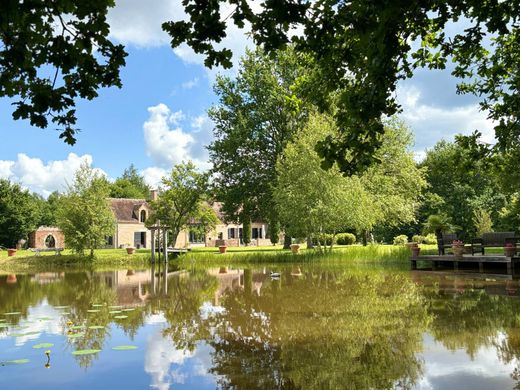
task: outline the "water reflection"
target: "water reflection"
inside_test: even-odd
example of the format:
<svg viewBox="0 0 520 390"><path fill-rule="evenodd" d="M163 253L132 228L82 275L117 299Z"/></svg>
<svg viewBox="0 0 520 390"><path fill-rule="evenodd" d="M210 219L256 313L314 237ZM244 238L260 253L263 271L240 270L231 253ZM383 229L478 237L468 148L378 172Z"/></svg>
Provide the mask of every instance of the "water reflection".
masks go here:
<svg viewBox="0 0 520 390"><path fill-rule="evenodd" d="M52 340L57 347L52 350L54 375L37 388L57 388L73 375L77 389L105 383L108 368L119 382L138 388L138 384L164 389L180 386L195 388L331 388L372 389L453 388L476 382L480 388L511 386L520 382L520 318L519 281L465 278L448 273L406 272L312 265L293 265L278 269L280 278L272 278L269 268L247 269L229 267L180 269L174 265L167 267L157 265L146 270L86 271L0 276L0 362L37 354L32 348L33 343ZM0 367L3 376L17 378L25 389L31 387L30 378L22 377L19 366ZM139 350L118 354L109 348L118 344L138 345ZM101 353L73 356L71 352L80 349L100 349ZM44 360L42 364L31 361L24 370L44 369Z"/></svg>

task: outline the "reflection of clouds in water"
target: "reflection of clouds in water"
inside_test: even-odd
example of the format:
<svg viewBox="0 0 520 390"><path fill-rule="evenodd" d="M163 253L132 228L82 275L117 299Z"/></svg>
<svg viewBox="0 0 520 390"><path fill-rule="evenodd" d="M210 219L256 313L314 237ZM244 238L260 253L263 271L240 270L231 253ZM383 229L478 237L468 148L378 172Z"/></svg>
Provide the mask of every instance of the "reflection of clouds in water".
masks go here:
<svg viewBox="0 0 520 390"><path fill-rule="evenodd" d="M190 376L207 377L211 377L208 371L211 366L210 347L204 344L199 344L193 352L177 349L173 342L162 337L162 329L159 328L148 338L146 347L144 369L151 377L151 382L150 387L162 390L168 390L172 384L176 383L183 384Z"/></svg>
<svg viewBox="0 0 520 390"><path fill-rule="evenodd" d="M500 360L494 347L480 347L476 353L473 359L463 350L450 351L439 342L435 341L430 335L424 336L424 351L420 356L424 361L424 374L417 384L417 389L426 390L441 388L454 388L461 389L470 388L474 389L497 388L512 388L513 383L510 376L519 361L514 360L507 364ZM499 333L496 337L497 343L506 338L504 334Z"/></svg>
<svg viewBox="0 0 520 390"><path fill-rule="evenodd" d="M200 312L201 318L202 320L206 320L211 317L215 316L217 314L221 314L225 312L225 308L221 306L215 306L213 305L209 302L204 302L200 308Z"/></svg>
<svg viewBox="0 0 520 390"><path fill-rule="evenodd" d="M146 316L145 321L144 321L146 325L151 325L165 323L167 322L166 318L165 318L163 313L159 313L157 314L153 314Z"/></svg>
<svg viewBox="0 0 520 390"><path fill-rule="evenodd" d="M23 336L15 337L15 346L22 346L28 342L36 340L45 332L45 333L57 335L62 334L62 318L61 311L56 310L53 306L48 305L47 301L45 299L40 305L33 307L29 307L27 317L21 320L19 323L20 328L12 327L9 328L9 333L4 333L0 335L0 338L5 338L10 337L9 334L21 334L32 333ZM39 320L43 317L51 319Z"/></svg>

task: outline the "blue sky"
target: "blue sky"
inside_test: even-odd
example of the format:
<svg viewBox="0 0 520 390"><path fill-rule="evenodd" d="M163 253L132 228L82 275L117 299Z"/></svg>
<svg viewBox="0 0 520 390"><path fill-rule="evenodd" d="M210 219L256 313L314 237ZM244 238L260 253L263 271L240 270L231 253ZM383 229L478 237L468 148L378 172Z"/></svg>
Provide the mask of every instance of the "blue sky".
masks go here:
<svg viewBox="0 0 520 390"><path fill-rule="evenodd" d="M52 128L44 130L31 127L27 121L12 121L11 116L12 109L8 100L0 100L0 127L3 131L0 146L0 176L20 183L31 190L46 195L54 190L63 190L82 160L86 160L106 173L109 178L115 178L133 162L150 184L155 185L159 179L173 164L189 159L193 159L200 168L208 168L207 153L204 147L212 139L212 126L205 112L216 100L211 86L218 70L207 70L202 63L203 59L184 46L173 51L169 46L168 36L159 28L163 21L183 18L181 1L157 0L121 0L109 14L112 40L125 44L128 53L127 64L121 73L123 88L102 89L96 100L79 102L77 109L79 133L77 144L71 147L63 143ZM492 125L478 109L477 100L470 96L456 96L455 82L448 72L421 70L413 78L400 85L397 96L403 107L403 116L416 135L415 151L419 158L441 138L452 139L455 133L468 133L480 128L488 141L492 141ZM232 49L237 61L249 43L241 31L233 27L223 44Z"/></svg>

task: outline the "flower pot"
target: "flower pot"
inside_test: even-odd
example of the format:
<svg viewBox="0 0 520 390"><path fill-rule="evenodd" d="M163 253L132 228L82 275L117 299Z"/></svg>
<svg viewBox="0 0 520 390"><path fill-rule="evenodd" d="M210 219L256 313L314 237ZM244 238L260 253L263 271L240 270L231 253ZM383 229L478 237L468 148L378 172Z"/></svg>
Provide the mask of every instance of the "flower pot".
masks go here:
<svg viewBox="0 0 520 390"><path fill-rule="evenodd" d="M506 257L511 257L515 256L516 252L516 247L504 247L504 253Z"/></svg>
<svg viewBox="0 0 520 390"><path fill-rule="evenodd" d="M298 254L300 249L300 245L298 244L291 244L290 246L292 253L297 254Z"/></svg>
<svg viewBox="0 0 520 390"><path fill-rule="evenodd" d="M13 284L17 282L17 278L15 274L10 274L7 276L6 283L11 284Z"/></svg>
<svg viewBox="0 0 520 390"><path fill-rule="evenodd" d="M453 245L452 248L454 256L458 259L462 259L463 258L464 250L464 246L458 245Z"/></svg>
<svg viewBox="0 0 520 390"><path fill-rule="evenodd" d="M410 249L412 254L412 258L416 258L418 257L420 252L420 248L417 246L414 246L410 247Z"/></svg>
<svg viewBox="0 0 520 390"><path fill-rule="evenodd" d="M9 249L7 250L8 254L8 257L11 257L16 255L17 250L15 249Z"/></svg>
<svg viewBox="0 0 520 390"><path fill-rule="evenodd" d="M219 252L222 254L226 253L227 249L227 246L223 245L219 246Z"/></svg>
<svg viewBox="0 0 520 390"><path fill-rule="evenodd" d="M127 254L129 254L130 255L135 253L135 248L133 247L128 247L126 248Z"/></svg>

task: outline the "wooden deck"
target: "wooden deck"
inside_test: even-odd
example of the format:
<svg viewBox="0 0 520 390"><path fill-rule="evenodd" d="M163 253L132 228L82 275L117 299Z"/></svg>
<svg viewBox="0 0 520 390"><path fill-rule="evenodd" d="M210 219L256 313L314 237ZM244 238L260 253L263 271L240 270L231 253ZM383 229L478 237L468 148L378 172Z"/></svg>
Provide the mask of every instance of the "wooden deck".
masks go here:
<svg viewBox="0 0 520 390"><path fill-rule="evenodd" d="M450 267L457 271L460 267L477 269L481 272L484 272L485 268L493 268L495 269L501 267L506 269L508 275L515 275L520 274L520 257L507 257L503 255L463 255L462 259L457 258L453 255L425 255L410 259L411 263L411 268L414 270L418 269L418 262L429 262L431 265L431 269L434 270L443 267Z"/></svg>

